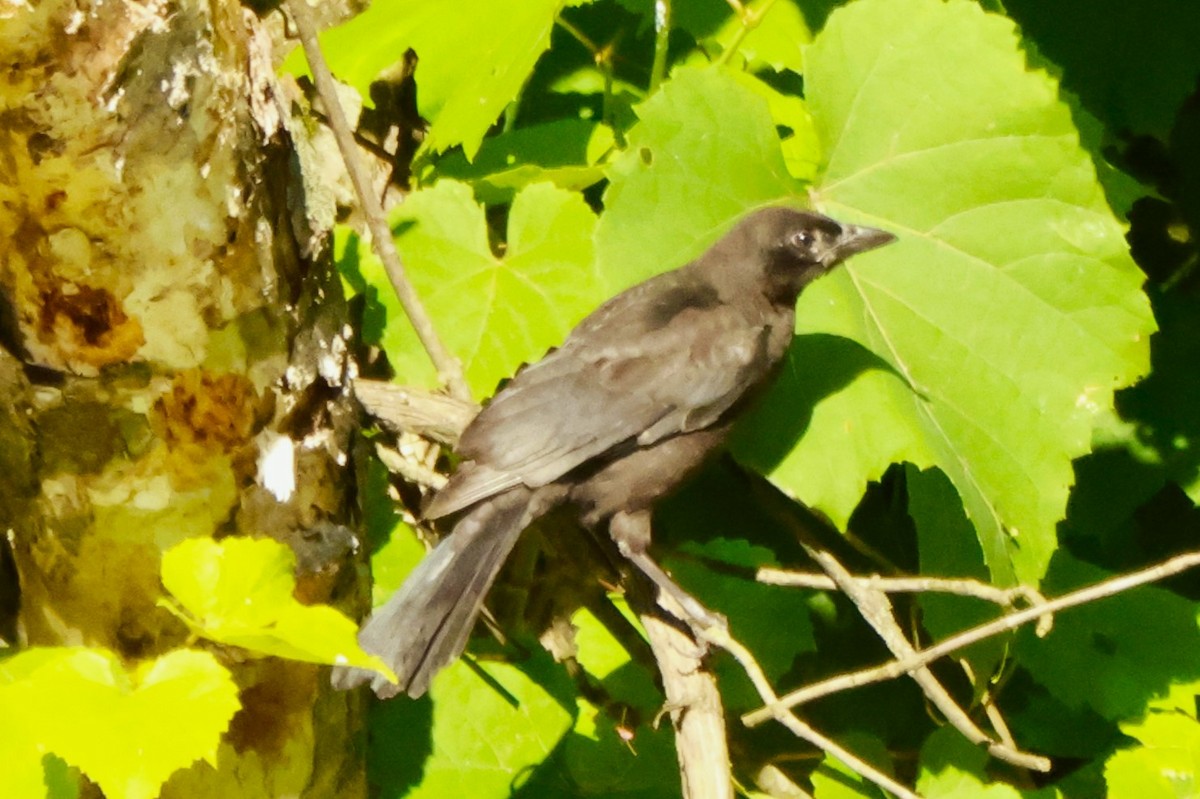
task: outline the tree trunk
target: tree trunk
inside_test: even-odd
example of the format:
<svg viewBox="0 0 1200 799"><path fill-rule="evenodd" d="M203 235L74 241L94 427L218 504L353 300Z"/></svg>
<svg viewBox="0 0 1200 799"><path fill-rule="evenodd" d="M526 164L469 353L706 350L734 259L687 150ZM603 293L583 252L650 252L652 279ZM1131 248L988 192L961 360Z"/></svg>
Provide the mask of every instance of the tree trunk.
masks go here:
<svg viewBox="0 0 1200 799"><path fill-rule="evenodd" d="M300 176L305 129L290 118L300 95L274 75L272 26L282 27L278 12L262 17L230 0L45 0L0 5L0 46L6 76L0 88L0 360L0 516L20 577L19 639L24 645L103 645L129 659L151 657L186 643L187 628L160 607L159 555L184 538L233 535L271 536L297 551L299 598L310 602L357 594L361 585L351 525L354 414L345 308L326 248L332 205L317 207ZM363 796L361 749L345 739L348 730L360 729L358 696L332 693L323 668L270 658L242 661L224 652L240 688L241 707L223 741L216 770L200 763L169 780L162 796ZM261 468L268 448L275 456L269 475Z"/></svg>

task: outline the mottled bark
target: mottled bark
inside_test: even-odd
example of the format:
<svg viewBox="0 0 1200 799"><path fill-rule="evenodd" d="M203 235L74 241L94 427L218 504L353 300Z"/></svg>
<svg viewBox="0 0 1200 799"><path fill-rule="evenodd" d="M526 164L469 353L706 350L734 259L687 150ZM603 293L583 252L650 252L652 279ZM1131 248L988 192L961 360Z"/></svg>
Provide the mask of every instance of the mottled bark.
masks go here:
<svg viewBox="0 0 1200 799"><path fill-rule="evenodd" d="M150 657L184 644L188 630L160 606L159 558L164 549L192 536L266 535L288 543L298 552L300 599L313 602L356 593L361 582L354 563L351 362L344 306L325 246L333 199L315 200L301 179L298 145L312 152L292 114L299 101L293 86L275 79L272 26L282 28L278 11L260 17L236 1L47 0L29 5L0 4L0 296L0 391L0 519L15 556L21 591L18 637L30 645L84 644L108 647L130 659ZM357 747L344 737L359 727L356 696L332 693L322 668L272 659L246 660L220 652L238 680L243 705L221 747L218 770L200 764L171 778L163 796L356 796L365 794ZM262 471L266 451L275 452L273 478Z"/></svg>

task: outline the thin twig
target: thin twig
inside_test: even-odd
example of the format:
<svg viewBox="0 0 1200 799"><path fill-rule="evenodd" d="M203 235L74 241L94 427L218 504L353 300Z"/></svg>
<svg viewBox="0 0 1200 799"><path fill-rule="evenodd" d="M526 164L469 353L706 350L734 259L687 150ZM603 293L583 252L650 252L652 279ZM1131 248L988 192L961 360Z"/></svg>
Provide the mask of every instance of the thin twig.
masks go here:
<svg viewBox="0 0 1200 799"><path fill-rule="evenodd" d="M869 576L851 575L850 579L866 588L887 593L946 593L974 598L1009 607L1021 600L1033 604L1045 602L1045 598L1034 589L1027 586L1003 588L972 579L959 578L911 577L890 577L874 574ZM837 586L832 578L826 575L763 566L756 571L756 581L771 585L810 588L820 590L836 590Z"/></svg>
<svg viewBox="0 0 1200 799"><path fill-rule="evenodd" d="M602 47L598 45L580 29L560 14L555 20L558 25L589 51L604 80L604 92L602 100L602 123L610 127L614 127L614 67L613 63L616 40ZM622 137L621 131L615 131L619 141Z"/></svg>
<svg viewBox="0 0 1200 799"><path fill-rule="evenodd" d="M334 135L372 236L373 248L383 264L400 302L420 341L437 370L441 382L447 385L452 395L465 401L471 400L471 392L464 378L461 364L442 343L431 320L406 274L396 248L380 202L374 195L368 173L359 156L353 136L337 97L335 84L321 51L311 11L305 0L285 0L285 6L291 16L306 56L319 95L324 105L330 128Z"/></svg>
<svg viewBox="0 0 1200 799"><path fill-rule="evenodd" d="M1017 611L950 637L903 660L894 660L881 665L838 676L789 693L780 699L777 707L767 706L743 715L741 720L748 726L757 726L775 717L779 708L791 708L829 694L894 678L985 639L1011 630L1044 616L1104 598L1169 577L1200 565L1200 551L1181 554L1142 570L1119 576L1058 597L1036 606Z"/></svg>
<svg viewBox="0 0 1200 799"><path fill-rule="evenodd" d="M767 709L773 709L772 716L797 736L823 751L835 757L850 769L865 779L903 799L921 799L918 795L872 765L863 760L825 736L803 721L779 702L769 681L754 657L743 645L718 626L711 626L697 632L708 643L726 651L739 663L758 692Z"/></svg>
<svg viewBox="0 0 1200 799"><path fill-rule="evenodd" d="M593 57L593 59L598 61L602 49L589 37L580 29L560 14L555 18L555 22L587 49Z"/></svg>
<svg viewBox="0 0 1200 799"><path fill-rule="evenodd" d="M398 450L387 446L380 442L375 443L375 452L380 461L388 471L399 476L410 483L434 490L440 490L446 483L448 479L445 475L427 467L418 461L408 458Z"/></svg>
<svg viewBox="0 0 1200 799"><path fill-rule="evenodd" d="M854 604L864 619L876 632L896 658L903 660L910 657L917 651L896 622L892 605L885 594L852 577L847 569L828 550L824 549L807 528L792 517L786 519L796 532L800 543L810 557L829 575L837 586ZM911 670L910 675L933 705L941 712L949 723L974 744L986 747L991 756L1021 767L1043 772L1049 771L1051 764L1048 758L1020 751L985 733L956 701L926 665Z"/></svg>
<svg viewBox="0 0 1200 799"><path fill-rule="evenodd" d="M1016 747L1015 739L995 700L995 695L990 689L981 693L980 702L984 712L996 733L1002 741L1011 746ZM959 664L971 684L975 685L979 679L971 665L966 659L960 659Z"/></svg>

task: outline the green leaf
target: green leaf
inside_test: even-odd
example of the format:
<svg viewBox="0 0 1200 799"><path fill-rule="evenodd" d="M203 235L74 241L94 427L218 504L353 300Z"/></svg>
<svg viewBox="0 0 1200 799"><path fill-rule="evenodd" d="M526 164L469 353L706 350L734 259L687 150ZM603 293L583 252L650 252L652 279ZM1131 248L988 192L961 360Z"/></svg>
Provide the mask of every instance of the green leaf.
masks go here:
<svg viewBox="0 0 1200 799"><path fill-rule="evenodd" d="M1116 724L1101 717L1089 707L1071 708L1033 680L1026 670L1016 669L1006 681L1002 699L1006 718L1014 737L1025 750L1056 758L1075 758L1082 761L1105 757L1121 742L1122 736Z"/></svg>
<svg viewBox="0 0 1200 799"><path fill-rule="evenodd" d="M499 380L512 374L523 363L539 359L549 347L559 344L572 326L605 299L594 270L591 240L595 217L581 197L548 184L531 185L517 195L509 212L506 255L498 259L490 249L484 212L474 200L469 186L451 181L441 181L434 187L411 194L393 214L392 221L407 271L445 344L462 360L468 381L478 398L490 396ZM379 261L363 246L359 253L362 278L375 287L388 316L381 341L400 382L436 386L436 374L396 301Z"/></svg>
<svg viewBox="0 0 1200 799"><path fill-rule="evenodd" d="M749 209L793 196L800 185L789 175L767 103L725 72L715 68L700 70L681 69L638 109L639 122L628 134L628 148L613 161L608 173L610 185L604 196L606 210L596 231L597 258L602 275L614 291L622 289L656 274L682 265L708 247L735 219Z"/></svg>
<svg viewBox="0 0 1200 799"><path fill-rule="evenodd" d="M1109 799L1183 799L1200 794L1200 725L1196 718L1197 683L1173 686L1168 696L1151 702L1145 715L1135 722L1127 722L1120 725L1122 732L1140 742L1138 747L1119 751L1110 758L1105 767Z"/></svg>
<svg viewBox="0 0 1200 799"><path fill-rule="evenodd" d="M176 611L199 635L224 644L241 647L258 653L314 663L356 666L375 670L390 676L391 672L378 658L366 654L357 644L357 625L332 607L302 605L293 598L295 557L291 549L273 540L231 537L218 541L206 538L188 539L164 553L162 563L162 584L173 594L183 612Z"/></svg>
<svg viewBox="0 0 1200 799"><path fill-rule="evenodd" d="M802 48L811 41L811 32L797 0L757 0L743 4L744 14L737 14L726 0L689 0L671 4L671 26L687 31L711 57L717 57L732 46L749 67L756 69L767 67L777 70L790 69L796 72L803 72ZM620 0L621 4L650 20L655 16L655 0ZM743 27L749 27L749 32L743 33ZM745 26L743 18L751 24Z"/></svg>
<svg viewBox="0 0 1200 799"><path fill-rule="evenodd" d="M368 755L385 795L400 795L403 789L413 784L405 798L462 796L466 785L473 799L511 796L515 786L545 759L571 727L571 715L548 690L515 666L499 663L468 663L461 659L441 672L434 681L428 699L382 703L373 709L371 718L372 740L379 743Z"/></svg>
<svg viewBox="0 0 1200 799"><path fill-rule="evenodd" d="M985 752L968 741L959 732L946 725L930 736L920 751L920 773L917 784L918 793L927 799L1017 799L1021 797L1045 799L1054 799L1060 795L1052 786L1038 791L1021 790L993 779L987 771L987 756Z"/></svg>
<svg viewBox="0 0 1200 799"><path fill-rule="evenodd" d="M739 83L767 101L771 117L776 125L789 131L781 143L782 154L789 173L798 180L808 183L813 181L817 176L821 162L821 143L811 116L803 99L780 91L759 78L744 72L727 73Z"/></svg>
<svg viewBox="0 0 1200 799"><path fill-rule="evenodd" d="M632 661L629 653L600 621L584 608L571 615L579 665L603 686L603 708L579 697L574 725L552 757L556 767L529 786L531 796L568 796L574 786L584 786L594 796L654 799L678 793L678 777L673 732L669 724L652 725L662 703L661 689L654 684L658 674L644 664ZM620 594L609 597L614 607L635 625L638 621Z"/></svg>
<svg viewBox="0 0 1200 799"><path fill-rule="evenodd" d="M1056 615L1053 631L1044 639L1039 639L1027 628L1018 639L1017 652L1024 667L1060 701L1072 709L1088 706L1105 719L1121 721L1141 715L1151 698L1166 693L1172 684L1200 680L1200 638L1196 605L1158 586L1145 586ZM1057 554L1044 586L1048 595L1057 595L1113 576L1109 573L1070 558L1063 552Z"/></svg>
<svg viewBox="0 0 1200 799"><path fill-rule="evenodd" d="M958 578L971 578L987 582L988 577L982 553L973 538L973 531L952 486L944 474L936 470L921 471L909 465L906 470L909 512L917 531L921 574ZM947 593L926 592L918 595L922 624L935 639L942 639L998 616L1002 610L995 605L979 600ZM971 659L974 672L981 680L992 674L1003 657L1008 639L997 636L981 641L957 655Z"/></svg>
<svg viewBox="0 0 1200 799"><path fill-rule="evenodd" d="M1145 373L1152 320L1137 271L1054 83L1044 74L1028 70L1011 23L962 0L862 0L835 12L806 57L808 102L823 142L828 165L812 193L817 208L838 218L881 226L901 235L900 243L855 260L805 293L798 306L800 333L835 333L864 347L855 365L792 358L789 370L842 389L824 398L795 397L795 382L774 393L740 452L784 487L844 525L866 483L897 461L941 468L954 483L977 530L989 570L998 582L1037 581L1047 566L1072 479L1071 459L1088 451L1094 423L1112 402L1112 391ZM806 430L783 456L771 424L812 414Z"/></svg>
<svg viewBox="0 0 1200 799"><path fill-rule="evenodd" d="M550 45L550 32L564 0L528 0L518 3L498 3L491 0L463 0L450 4L410 0L374 0L369 10L320 37L322 50L334 74L367 96L370 82L411 48L417 52L418 111L431 123L424 146L440 152L461 143L468 158L473 157L488 129L520 91L541 54ZM304 72L303 55L294 55L284 66L292 72Z"/></svg>
<svg viewBox="0 0 1200 799"><path fill-rule="evenodd" d="M876 799L887 795L874 784L861 776L835 757L826 753L811 776L814 799ZM886 745L882 741L861 735L853 736L853 740L840 740L839 743L846 746L858 756L878 767L886 773L892 774L891 761Z"/></svg>
<svg viewBox="0 0 1200 799"><path fill-rule="evenodd" d="M472 162L457 150L439 160L436 166L437 179L451 178L472 183L477 199L488 205L510 203L518 190L535 183L548 182L569 191L579 191L601 180L604 175L599 161L613 148L614 138L612 128L585 120L561 119L508 132L486 139Z"/></svg>
<svg viewBox="0 0 1200 799"><path fill-rule="evenodd" d="M47 725L54 721L45 716L41 701L53 695L53 680L30 678L53 657L63 658L62 650L33 649L0 661L0 716L3 720L4 735L0 735L0 762L4 762L4 768L0 769L0 795L18 797L45 797L47 792L46 777L43 761L47 743Z"/></svg>
<svg viewBox="0 0 1200 799"><path fill-rule="evenodd" d="M238 708L238 690L227 670L208 653L192 650L176 650L127 672L112 653L99 649L67 648L31 650L5 661L0 668L0 700L7 731L23 730L38 755L49 750L81 770L112 799L153 799L173 772L198 760L214 763L219 740ZM12 761L17 776L27 772L27 759ZM20 734L8 745L20 749Z"/></svg>

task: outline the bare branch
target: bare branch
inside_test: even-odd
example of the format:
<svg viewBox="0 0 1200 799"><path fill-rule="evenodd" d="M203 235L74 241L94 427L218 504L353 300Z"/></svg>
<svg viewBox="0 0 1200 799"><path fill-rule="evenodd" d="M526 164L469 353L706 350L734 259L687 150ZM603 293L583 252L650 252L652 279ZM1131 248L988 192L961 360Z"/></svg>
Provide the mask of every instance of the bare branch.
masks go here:
<svg viewBox="0 0 1200 799"><path fill-rule="evenodd" d="M714 675L701 663L703 649L688 635L662 616L660 609L655 606L639 615L656 659L666 695L666 706L676 733L676 747L682 782L684 799L730 799L734 796L723 706Z"/></svg>
<svg viewBox="0 0 1200 799"><path fill-rule="evenodd" d="M1035 589L1024 585L1007 588L1001 588L977 580L960 578L912 577L890 577L874 574L870 576L850 575L849 579L868 589L888 593L947 593L974 598L1012 608L1019 600L1031 605L1046 602L1045 598ZM826 575L766 567L761 567L756 574L757 581L765 584L826 590L836 590L837 586L832 578Z"/></svg>
<svg viewBox="0 0 1200 799"><path fill-rule="evenodd" d="M452 395L464 401L471 401L471 393L463 375L461 364L442 343L414 288L408 279L396 248L380 202L372 190L369 175L359 156L353 133L349 127L336 94L336 86L320 49L315 24L307 0L285 0L284 4L294 23L307 59L318 93L325 107L328 123L337 143L372 237L372 246L383 264L402 306L423 346L438 372L439 379L448 386Z"/></svg>
<svg viewBox="0 0 1200 799"><path fill-rule="evenodd" d="M375 446L375 451L381 462L391 473L396 474L408 482L434 490L440 490L448 480L446 476L435 470L429 468L415 459L408 457L401 451L377 442Z"/></svg>
<svg viewBox="0 0 1200 799"><path fill-rule="evenodd" d="M364 408L387 428L395 432L408 432L452 446L456 443L462 431L479 411L479 405L429 391L379 380L355 379L354 384L355 394Z"/></svg>
<svg viewBox="0 0 1200 799"><path fill-rule="evenodd" d="M864 619L877 633L891 652L900 660L911 658L917 651L895 620L892 605L884 593L851 576L848 570L828 551L821 547L809 530L792 517L789 522L797 534L800 544L856 606ZM974 744L984 746L992 756L1018 766L1042 772L1049 771L1051 765L1048 758L1021 752L985 733L953 698L927 666L918 666L909 671L910 676L916 681L928 699L945 717L948 722Z"/></svg>
<svg viewBox="0 0 1200 799"><path fill-rule="evenodd" d="M780 703L769 681L751 653L725 630L717 626L711 626L698 631L704 641L724 650L734 657L752 682L766 706L765 710L797 736L836 758L865 779L903 799L920 799L919 795L817 731Z"/></svg>
<svg viewBox="0 0 1200 799"><path fill-rule="evenodd" d="M778 707L767 706L743 715L741 720L749 726L756 726L775 717L780 708L792 708L820 697L841 691L894 678L984 639L1015 629L1045 615L1082 605L1169 577L1200 565L1200 550L1178 555L1151 567L1113 578L1061 596L1036 606L1017 611L948 638L903 660L895 660L881 665L842 675L790 692L780 699Z"/></svg>

